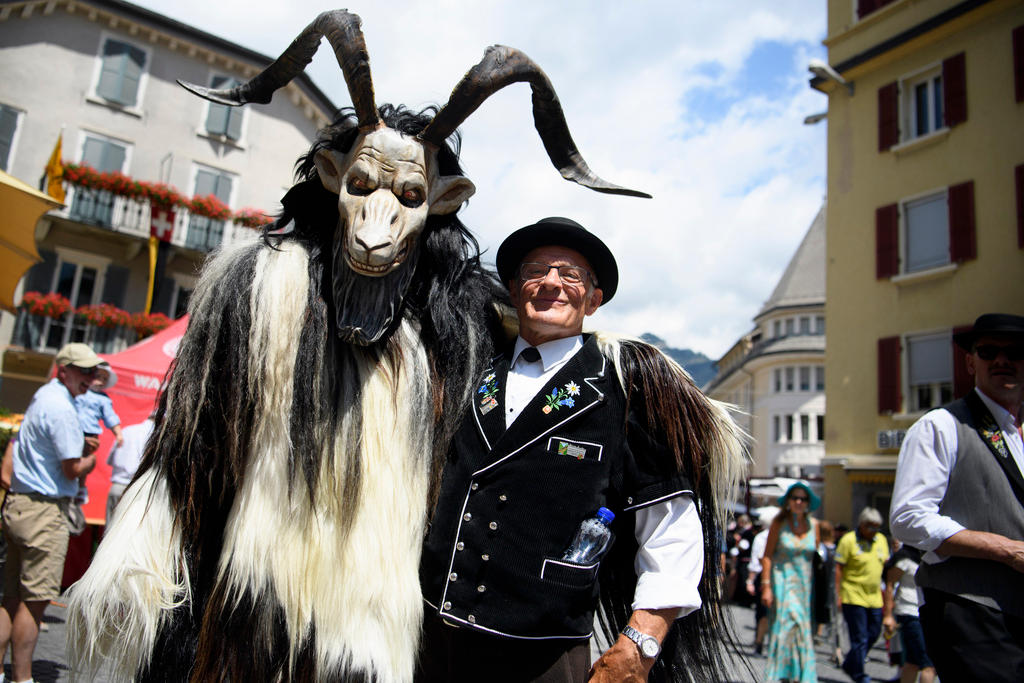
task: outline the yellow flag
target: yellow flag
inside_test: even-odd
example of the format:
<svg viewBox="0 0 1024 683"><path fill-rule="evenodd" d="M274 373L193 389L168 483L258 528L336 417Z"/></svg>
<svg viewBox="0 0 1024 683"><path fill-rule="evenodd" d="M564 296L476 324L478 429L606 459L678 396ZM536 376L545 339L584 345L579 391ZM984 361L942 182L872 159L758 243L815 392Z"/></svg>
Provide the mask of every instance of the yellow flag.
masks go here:
<svg viewBox="0 0 1024 683"><path fill-rule="evenodd" d="M61 158L62 154L62 133L58 135L58 139L45 168L46 182L46 193L57 200L63 203L65 200L65 193L63 185L63 167Z"/></svg>
<svg viewBox="0 0 1024 683"><path fill-rule="evenodd" d="M150 236L148 242L149 264L149 279L144 313L149 314L152 306L158 253L159 242L158 238L154 236Z"/></svg>

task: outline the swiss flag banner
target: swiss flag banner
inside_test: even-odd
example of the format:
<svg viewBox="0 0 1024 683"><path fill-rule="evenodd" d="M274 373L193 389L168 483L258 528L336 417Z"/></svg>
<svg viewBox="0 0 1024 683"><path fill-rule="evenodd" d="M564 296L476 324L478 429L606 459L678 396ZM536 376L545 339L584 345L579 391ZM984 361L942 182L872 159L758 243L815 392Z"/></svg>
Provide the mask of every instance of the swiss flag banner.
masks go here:
<svg viewBox="0 0 1024 683"><path fill-rule="evenodd" d="M157 237L161 241L171 243L175 218L175 211L168 209L162 209L152 205L151 212L151 236Z"/></svg>

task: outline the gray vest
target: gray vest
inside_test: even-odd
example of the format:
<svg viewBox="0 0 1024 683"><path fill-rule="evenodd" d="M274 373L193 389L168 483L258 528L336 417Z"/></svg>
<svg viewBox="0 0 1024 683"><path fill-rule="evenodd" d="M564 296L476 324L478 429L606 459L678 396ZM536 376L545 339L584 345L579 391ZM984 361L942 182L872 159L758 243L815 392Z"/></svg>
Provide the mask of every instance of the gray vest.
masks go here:
<svg viewBox="0 0 1024 683"><path fill-rule="evenodd" d="M1004 453L981 437L979 430L986 429L990 433L995 423L981 399L973 391L967 398L956 401L944 407L957 421L958 453L945 496L939 506L939 513L955 520L970 530L991 532L1016 540L1024 540L1024 479L1004 444ZM916 575L917 585L950 593L1018 617L1024 617L1024 576L1006 565L994 561L957 557L952 557L938 564L922 563Z"/></svg>

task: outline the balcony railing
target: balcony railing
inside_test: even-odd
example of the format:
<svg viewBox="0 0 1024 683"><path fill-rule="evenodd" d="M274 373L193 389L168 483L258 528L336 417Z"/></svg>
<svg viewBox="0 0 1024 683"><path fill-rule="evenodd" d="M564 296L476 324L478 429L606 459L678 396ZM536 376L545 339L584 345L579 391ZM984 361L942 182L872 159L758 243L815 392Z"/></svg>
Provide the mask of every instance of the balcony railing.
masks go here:
<svg viewBox="0 0 1024 683"><path fill-rule="evenodd" d="M147 239L151 233L151 208L149 200L140 200L119 195L109 191L83 187L68 184L68 208L53 213L69 219L117 232ZM171 243L175 245L206 252L224 244L230 244L252 230L233 221L212 219L202 215L194 214L179 206L176 210Z"/></svg>
<svg viewBox="0 0 1024 683"><path fill-rule="evenodd" d="M125 349L136 341L138 336L134 329L121 327L115 328L100 328L76 319L74 313L70 312L61 318L57 319L29 314L26 310L22 310L18 312L11 344L40 352L57 352L65 343L80 342L88 344L98 353L115 353Z"/></svg>

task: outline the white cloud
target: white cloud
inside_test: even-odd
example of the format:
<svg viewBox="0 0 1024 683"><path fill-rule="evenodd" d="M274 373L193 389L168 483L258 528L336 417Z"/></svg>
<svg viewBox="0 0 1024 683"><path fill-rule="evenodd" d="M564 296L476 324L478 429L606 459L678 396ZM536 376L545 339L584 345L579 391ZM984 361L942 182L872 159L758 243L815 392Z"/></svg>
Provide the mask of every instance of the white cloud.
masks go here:
<svg viewBox="0 0 1024 683"><path fill-rule="evenodd" d="M434 3L390 2L350 8L362 16L378 100L417 105L445 101L453 86L494 42L515 46L531 56L554 82L576 143L593 170L609 181L651 192L653 201L602 195L562 181L548 162L531 120L529 87L519 83L491 97L463 126L463 162L478 191L461 216L491 256L506 233L546 215L569 215L599 234L615 252L621 271L619 292L609 307L598 312L591 325L629 334L652 332L672 343L719 356L750 326L820 206L824 190L824 126L803 127L802 117L825 108L826 98L808 88L807 59L824 55L825 8L822 4L793 0L738 11L736 3L654 2L621 3L574 0L561 3L443 0ZM139 4L275 57L319 11L334 8L331 2L310 0L254 5L237 0L147 0ZM764 40L788 45L793 60L773 91L752 93L738 85L750 53ZM350 101L334 57L325 41L309 70L314 80L341 107ZM690 95L698 89L719 98L720 111L703 109Z"/></svg>

